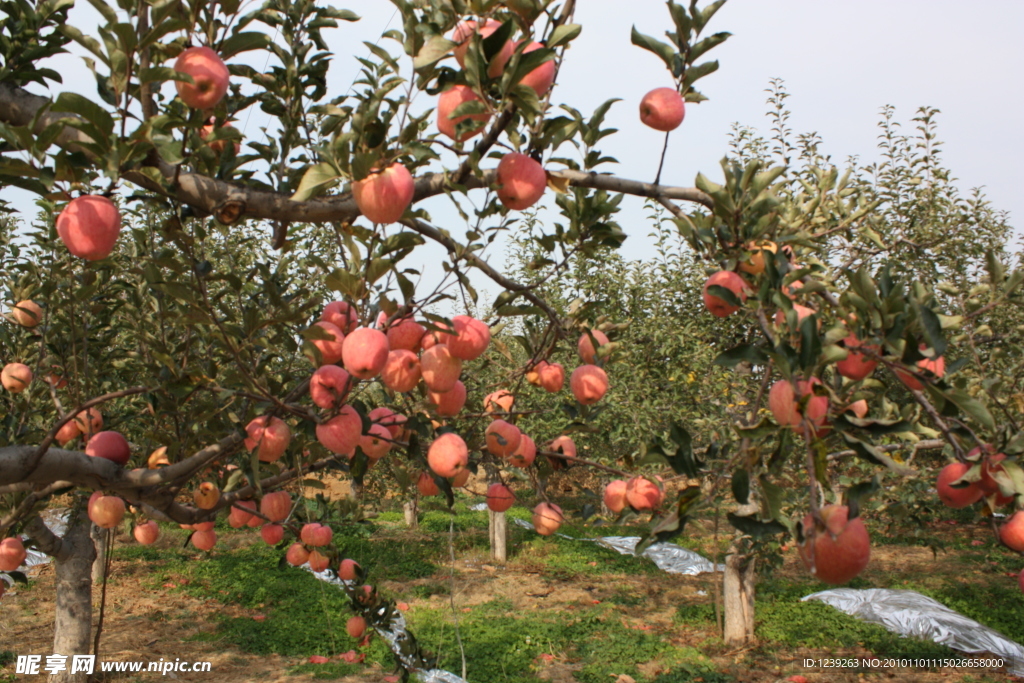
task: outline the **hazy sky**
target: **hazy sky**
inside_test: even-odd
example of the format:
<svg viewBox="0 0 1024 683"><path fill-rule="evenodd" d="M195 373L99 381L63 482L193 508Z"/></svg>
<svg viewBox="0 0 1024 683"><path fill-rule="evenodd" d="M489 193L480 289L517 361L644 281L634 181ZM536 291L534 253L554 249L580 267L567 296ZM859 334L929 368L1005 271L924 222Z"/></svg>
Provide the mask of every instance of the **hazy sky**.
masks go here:
<svg viewBox="0 0 1024 683"><path fill-rule="evenodd" d="M890 103L907 130L919 105L937 106L944 160L964 192L981 185L996 207L1010 211L1013 224L1019 228L1024 211L1020 166L1024 151L1020 120L1024 105L1024 44L1019 37L1024 24L1024 3L1014 0L991 0L969 3L940 0L859 0L855 2L823 2L819 0L730 0L714 19L708 31L730 31L734 36L710 55L720 61L720 70L697 86L711 100L689 108L683 125L673 134L662 182L690 186L699 170L717 180L731 125L738 121L767 133L766 89L772 77L785 79L793 133L817 131L824 140L823 150L839 163L852 154L868 162L875 158L880 107ZM627 178L654 179L663 136L639 123L637 109L640 98L650 89L671 84L671 77L657 57L630 44L630 25L658 38L672 25L663 1L581 0L576 19L584 29L567 56L554 99L588 113L607 98L620 97L606 121L621 131L605 141L605 152L620 159L619 168L605 167ZM351 54L367 54L361 40L374 41L387 26L398 27L394 6L383 0L335 1L336 6L353 8L364 20L327 33L336 55L331 77L332 94L346 92L357 70ZM641 200L628 200L620 222L630 235L625 253L632 258L643 257L646 232ZM58 62L68 87L88 86L92 80L76 57ZM0 198L12 200L18 208L32 212L31 200L18 190L2 189ZM267 115L254 109L244 134L258 137ZM84 2L71 13L74 21L81 24L92 10ZM382 45L395 52L398 45L386 40Z"/></svg>

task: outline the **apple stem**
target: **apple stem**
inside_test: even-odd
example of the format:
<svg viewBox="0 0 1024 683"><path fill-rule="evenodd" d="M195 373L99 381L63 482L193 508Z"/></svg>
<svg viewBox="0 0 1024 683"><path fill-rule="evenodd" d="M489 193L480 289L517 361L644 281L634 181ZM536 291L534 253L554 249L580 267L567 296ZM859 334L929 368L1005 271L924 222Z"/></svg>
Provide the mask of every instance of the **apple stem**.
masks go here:
<svg viewBox="0 0 1024 683"><path fill-rule="evenodd" d="M660 183L660 179L663 168L665 158L667 150L669 140L670 132L666 132L665 137L664 143L659 163L657 174L653 184L658 186Z"/></svg>

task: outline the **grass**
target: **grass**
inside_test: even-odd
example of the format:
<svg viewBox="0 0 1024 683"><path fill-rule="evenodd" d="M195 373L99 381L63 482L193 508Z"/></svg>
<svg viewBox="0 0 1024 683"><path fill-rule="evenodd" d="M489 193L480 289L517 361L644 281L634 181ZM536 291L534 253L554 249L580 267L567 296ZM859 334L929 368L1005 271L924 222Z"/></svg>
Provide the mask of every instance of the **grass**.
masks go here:
<svg viewBox="0 0 1024 683"><path fill-rule="evenodd" d="M512 683L533 682L552 658L569 667L578 683L605 683L625 673L639 683L729 683L733 664L718 664L693 646L712 654L721 651L710 594L676 605L671 624L643 630L652 594L642 583L623 586L619 577L647 577L660 582L665 575L648 559L620 554L590 541L540 537L509 523L511 558L507 572L539 571L546 582L596 586L601 602L538 604L528 611L505 599L494 599L457 614L470 679ZM151 570L144 580L159 586L177 576L189 580L178 590L228 606L217 618L216 631L202 633L199 638L233 645L245 652L307 658L314 654L333 656L358 646L342 628L350 610L346 595L306 572L279 566L280 551L258 543L229 552L215 552L197 563L193 549L183 549L130 545L117 548L119 558L140 560ZM420 532L400 531L401 513L378 514L373 523L341 527L334 534L340 550L368 568L371 582L400 583L390 597L418 602L405 617L422 647L432 653L441 668L460 673L462 661L448 605L449 525L454 522L456 555L476 563L487 547L487 513L471 511L460 501L454 515L436 509L423 511ZM864 623L820 602L799 600L825 586L809 579L775 575L758 578L756 630L760 645L753 652L754 661L776 660L798 650L839 651L865 649L873 653L948 658L956 653L935 643L900 638L877 625ZM1024 594L1007 589L1013 581L998 576L1018 569L1019 561L988 542L978 546L967 545L946 559L944 572L891 577L890 587L917 590L1019 642L1024 640ZM380 637L361 650L367 664L300 664L290 672L325 679L360 674L368 663L392 670L393 657ZM572 536L638 535L635 527L592 526L575 520L562 529ZM681 544L698 549L709 540L695 537ZM530 518L528 509L512 508L511 518ZM979 579L966 585L961 578L970 571ZM225 537L251 534L224 529ZM850 587L868 587L866 580L855 580ZM169 530L183 541L186 532Z"/></svg>

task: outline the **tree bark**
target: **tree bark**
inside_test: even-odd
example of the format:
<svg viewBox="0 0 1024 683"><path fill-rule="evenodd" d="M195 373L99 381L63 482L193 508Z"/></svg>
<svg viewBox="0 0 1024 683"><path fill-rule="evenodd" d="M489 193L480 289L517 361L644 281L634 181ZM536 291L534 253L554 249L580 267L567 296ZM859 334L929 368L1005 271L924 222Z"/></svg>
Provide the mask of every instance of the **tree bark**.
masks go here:
<svg viewBox="0 0 1024 683"><path fill-rule="evenodd" d="M756 571L755 558L739 552L735 542L726 557L723 584L724 622L724 640L727 645L743 645L754 642L755 611L754 606Z"/></svg>
<svg viewBox="0 0 1024 683"><path fill-rule="evenodd" d="M403 509L405 522L408 528L413 529L418 529L418 518L417 501L415 497L404 503Z"/></svg>
<svg viewBox="0 0 1024 683"><path fill-rule="evenodd" d="M91 527L91 537L94 545L96 556L92 566L91 579L93 585L98 585L102 584L106 567L106 547L105 540L107 535L105 530L93 524Z"/></svg>
<svg viewBox="0 0 1024 683"><path fill-rule="evenodd" d="M489 524L490 540L491 560L504 565L507 561L507 522L505 513L489 510Z"/></svg>
<svg viewBox="0 0 1024 683"><path fill-rule="evenodd" d="M71 511L68 521L67 530L62 538L57 537L45 527L41 519L37 517L28 524L27 530L43 551L54 557L56 580L56 602L54 628L53 654L68 655L67 670L48 679L57 683L86 683L87 675L83 673L71 674L71 655L88 655L91 651L92 611L92 569L96 551L91 535L92 524L83 507Z"/></svg>

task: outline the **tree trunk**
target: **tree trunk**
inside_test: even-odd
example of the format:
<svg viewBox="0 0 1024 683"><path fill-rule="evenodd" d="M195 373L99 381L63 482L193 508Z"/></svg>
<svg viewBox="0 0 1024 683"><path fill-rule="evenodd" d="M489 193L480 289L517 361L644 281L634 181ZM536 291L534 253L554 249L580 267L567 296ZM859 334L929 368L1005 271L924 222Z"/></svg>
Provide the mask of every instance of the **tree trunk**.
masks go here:
<svg viewBox="0 0 1024 683"><path fill-rule="evenodd" d="M755 558L740 553L735 542L726 557L723 584L724 622L724 640L727 645L743 645L754 642L755 588L756 571Z"/></svg>
<svg viewBox="0 0 1024 683"><path fill-rule="evenodd" d="M92 524L83 508L71 512L66 533L59 542L59 551L55 555L56 595L53 654L68 655L67 670L48 679L57 683L85 683L88 676L82 673L71 674L71 655L87 655L91 652L92 618L92 574L96 551L91 534Z"/></svg>
<svg viewBox="0 0 1024 683"><path fill-rule="evenodd" d="M405 522L408 528L413 529L418 529L418 518L417 501L415 497L405 502L403 508Z"/></svg>
<svg viewBox="0 0 1024 683"><path fill-rule="evenodd" d="M501 564L505 564L507 560L507 522L505 513L489 510L489 525L490 541L491 559L496 562Z"/></svg>
<svg viewBox="0 0 1024 683"><path fill-rule="evenodd" d="M107 531L93 524L91 527L91 536L94 546L96 554L96 558L93 563L91 575L92 585L98 585L102 584L106 567L106 544L105 542Z"/></svg>

